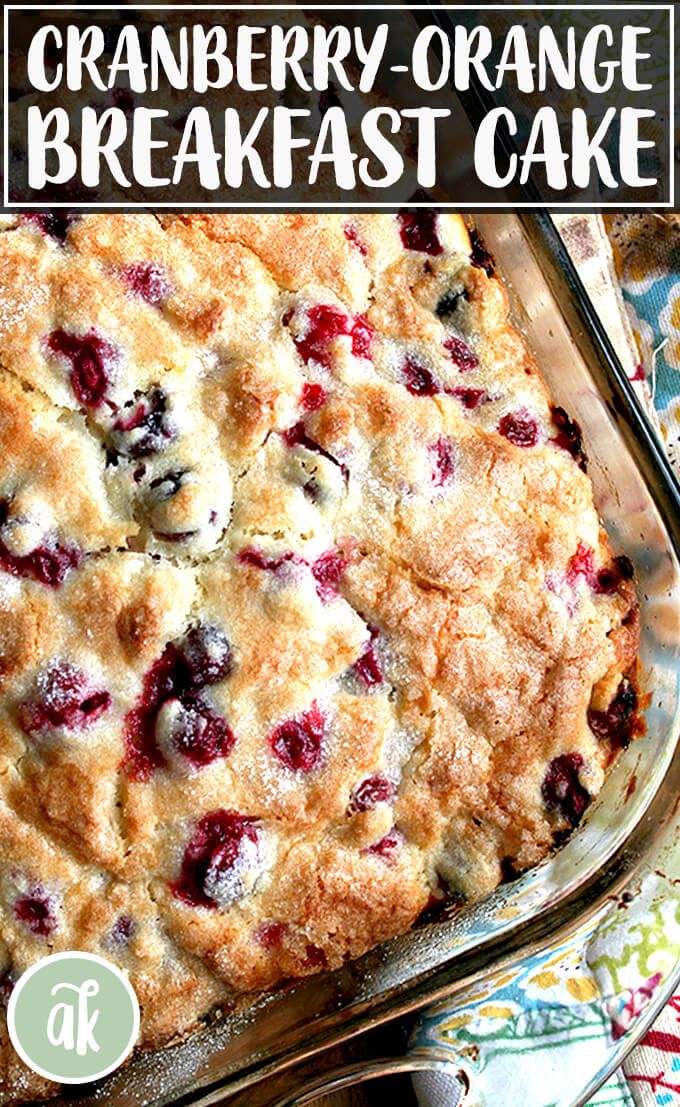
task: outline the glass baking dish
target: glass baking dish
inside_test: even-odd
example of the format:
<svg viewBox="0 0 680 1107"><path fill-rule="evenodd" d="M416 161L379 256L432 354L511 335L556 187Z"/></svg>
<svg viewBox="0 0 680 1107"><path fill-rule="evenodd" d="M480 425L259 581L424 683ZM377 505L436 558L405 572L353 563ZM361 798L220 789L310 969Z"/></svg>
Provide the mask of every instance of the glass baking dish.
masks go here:
<svg viewBox="0 0 680 1107"><path fill-rule="evenodd" d="M625 552L635 565L641 600L642 662L649 701L646 737L623 753L583 825L561 849L536 868L479 903L386 944L339 971L313 977L253 1001L247 1008L214 1018L184 1040L158 1051L136 1055L128 1066L91 1088L70 1089L63 1102L131 1107L214 1103L292 1065L299 1067L317 1053L387 1020L455 995L472 982L569 933L625 889L635 889L648 870L680 876L671 871L680 823L676 802L680 791L680 751L676 748L680 721L680 490L547 214L484 215L474 218L509 291L514 316L554 396L581 424L600 513L618 551ZM647 1023L676 979L668 978L644 1017Z"/></svg>

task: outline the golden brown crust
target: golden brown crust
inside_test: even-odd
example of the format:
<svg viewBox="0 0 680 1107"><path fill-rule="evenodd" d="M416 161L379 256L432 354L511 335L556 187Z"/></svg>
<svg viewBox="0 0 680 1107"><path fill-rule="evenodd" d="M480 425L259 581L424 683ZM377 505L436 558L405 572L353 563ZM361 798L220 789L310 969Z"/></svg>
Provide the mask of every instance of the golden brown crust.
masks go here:
<svg viewBox="0 0 680 1107"><path fill-rule="evenodd" d="M505 290L472 260L465 223L452 215L409 226L394 216L94 216L74 221L62 242L32 218L0 234L0 963L8 982L49 951L76 947L105 954L126 968L143 1004L143 1039L156 1042L191 1025L209 1006L235 993L339 964L412 925L441 881L471 900L491 890L508 870L537 863L598 792L615 749L637 732L633 673L638 647L637 605L627 562L613 559L581 461L577 428L552 403L520 336L510 325ZM10 1049L0 1050L8 1096L23 1094ZM45 922L37 924L26 901L39 901Z"/></svg>

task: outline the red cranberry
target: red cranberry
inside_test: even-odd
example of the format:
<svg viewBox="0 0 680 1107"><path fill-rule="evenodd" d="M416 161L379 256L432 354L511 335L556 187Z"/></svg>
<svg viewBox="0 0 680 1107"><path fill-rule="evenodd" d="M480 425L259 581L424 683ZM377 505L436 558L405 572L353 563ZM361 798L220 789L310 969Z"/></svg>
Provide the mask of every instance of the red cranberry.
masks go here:
<svg viewBox="0 0 680 1107"><path fill-rule="evenodd" d="M375 686L383 682L383 675L378 657L373 646L370 644L361 656L354 664L353 668L357 675L367 687Z"/></svg>
<svg viewBox="0 0 680 1107"><path fill-rule="evenodd" d="M190 764L199 769L227 756L234 745L235 737L225 720L198 694L190 692L184 692L181 699L167 700L161 709L166 711L174 704L178 709L177 715L173 718L170 732L166 740L173 751L184 756ZM158 743L159 736L155 727L155 736ZM156 717L162 720L163 714Z"/></svg>
<svg viewBox="0 0 680 1107"><path fill-rule="evenodd" d="M368 847L365 852L379 857L389 865L394 865L396 861L396 856L403 845L404 839L400 831L394 828L382 838Z"/></svg>
<svg viewBox="0 0 680 1107"><path fill-rule="evenodd" d="M455 443L449 438L441 437L428 448L433 460L432 479L436 487L442 487L453 479L455 472Z"/></svg>
<svg viewBox="0 0 680 1107"><path fill-rule="evenodd" d="M453 362L461 372L467 372L472 370L479 365L478 359L468 345L462 340L452 336L444 341L444 347L450 355Z"/></svg>
<svg viewBox="0 0 680 1107"><path fill-rule="evenodd" d="M124 915L119 916L111 930L110 935L111 942L117 946L125 946L133 936L136 931L136 924L130 916Z"/></svg>
<svg viewBox="0 0 680 1107"><path fill-rule="evenodd" d="M370 641L362 654L353 665L353 670L368 688L382 683L383 679L381 664L375 649L374 643L378 635L378 630L370 627Z"/></svg>
<svg viewBox="0 0 680 1107"><path fill-rule="evenodd" d="M229 906L246 895L254 886L262 866L262 833L259 820L220 808L204 816L197 824L193 835L186 847L181 865L179 879L170 885L174 895L192 907L216 908Z"/></svg>
<svg viewBox="0 0 680 1107"><path fill-rule="evenodd" d="M0 539L0 568L15 576L27 579L32 579L48 587L57 588L62 584L70 570L78 568L82 560L82 552L75 547L60 545L53 541L37 548L29 554L21 556L11 553Z"/></svg>
<svg viewBox="0 0 680 1107"><path fill-rule="evenodd" d="M319 947L311 943L306 945L305 958L303 962L303 967L311 969L317 969L327 967L327 957L325 951Z"/></svg>
<svg viewBox="0 0 680 1107"><path fill-rule="evenodd" d="M288 931L288 927L285 923L274 921L268 921L261 924L254 933L255 940L266 950L271 950L280 946L283 938Z"/></svg>
<svg viewBox="0 0 680 1107"><path fill-rule="evenodd" d="M355 224L351 223L346 223L343 227L344 234L348 241L352 243L358 250L363 257L367 256L368 250L365 244L360 237Z"/></svg>
<svg viewBox="0 0 680 1107"><path fill-rule="evenodd" d="M345 481L349 481L349 471L347 466L338 460L323 447L308 435L304 422L300 421L283 432L282 436L287 446L291 448L300 446L327 459L339 468Z"/></svg>
<svg viewBox="0 0 680 1107"><path fill-rule="evenodd" d="M616 557L611 565L595 570L595 553L591 547L580 541L577 546L576 552L570 560L566 573L566 582L573 589L581 576L595 593L607 595L615 593L623 580L631 580L634 574L634 570L632 564L626 556Z"/></svg>
<svg viewBox="0 0 680 1107"><path fill-rule="evenodd" d="M466 410L473 410L482 404L489 402L491 398L486 390L479 388L465 387L461 386L446 390L461 403Z"/></svg>
<svg viewBox="0 0 680 1107"><path fill-rule="evenodd" d="M572 826L577 826L592 797L579 781L579 770L584 766L584 759L580 753L569 753L557 757L550 762L542 784L542 795L545 805Z"/></svg>
<svg viewBox="0 0 680 1107"><path fill-rule="evenodd" d="M335 339L345 335L350 336L352 353L358 357L368 357L374 334L373 329L364 317L359 315L352 318L340 309L332 305L317 304L307 310L307 333L302 337L294 338L296 347L305 361L315 361L329 368L331 361L330 343Z"/></svg>
<svg viewBox="0 0 680 1107"><path fill-rule="evenodd" d="M282 432L282 436L286 445L292 448L298 446L302 446L315 452L317 444L307 435L305 423L301 420Z"/></svg>
<svg viewBox="0 0 680 1107"><path fill-rule="evenodd" d="M583 577L589 584L595 580L594 551L591 547L584 543L579 541L576 552L571 558L566 571L566 582L571 588L575 587L580 577Z"/></svg>
<svg viewBox="0 0 680 1107"><path fill-rule="evenodd" d="M634 576L634 568L629 558L623 554L614 558L611 565L598 570L594 589L597 593L609 595L616 592L622 582L632 580Z"/></svg>
<svg viewBox="0 0 680 1107"><path fill-rule="evenodd" d="M46 237L50 237L63 245L68 234L69 229L75 218L74 216L66 215L60 215L56 213L47 213L45 214L25 214L20 217L22 222L35 224Z"/></svg>
<svg viewBox="0 0 680 1107"><path fill-rule="evenodd" d="M428 209L422 209L417 211L403 211L398 213L397 218L400 228L400 234L402 243L406 249L425 253L432 256L437 256L443 253L443 247L439 239L437 231L437 213Z"/></svg>
<svg viewBox="0 0 680 1107"><path fill-rule="evenodd" d="M319 556L311 566L311 570L316 582L318 595L324 601L331 599L337 594L337 589L347 567L347 558L340 550L330 550Z"/></svg>
<svg viewBox="0 0 680 1107"><path fill-rule="evenodd" d="M557 429L557 434L549 440L557 446L567 451L574 459L583 471L587 471L587 457L583 445L581 431L579 424L570 418L564 408L554 405L551 410L553 422Z"/></svg>
<svg viewBox="0 0 680 1107"><path fill-rule="evenodd" d="M468 230L472 246L472 250L470 256L470 262L474 267L483 269L489 277L493 277L495 269L493 257L486 248L479 232L473 227L469 227Z"/></svg>
<svg viewBox="0 0 680 1107"><path fill-rule="evenodd" d="M373 327L370 325L363 315L359 314L355 316L351 332L352 340L352 352L354 356L364 358L369 358L372 344L375 334Z"/></svg>
<svg viewBox="0 0 680 1107"><path fill-rule="evenodd" d="M122 271L122 278L131 292L153 306L157 306L170 296L172 291L169 281L160 267L151 263L139 263L128 267Z"/></svg>
<svg viewBox="0 0 680 1107"><path fill-rule="evenodd" d="M433 396L439 392L440 388L431 371L419 363L413 355L408 355L403 365L402 369L405 385L410 394L420 396Z"/></svg>
<svg viewBox="0 0 680 1107"><path fill-rule="evenodd" d="M113 370L118 359L118 353L112 344L92 330L84 335L76 335L61 329L52 332L46 340L49 350L68 359L72 367L70 377L71 385L79 402L86 406L95 408L101 406L112 379Z"/></svg>
<svg viewBox="0 0 680 1107"><path fill-rule="evenodd" d="M113 425L114 441L119 452L136 459L160 452L172 443L178 434L168 412L167 396L161 388L152 388L146 395L138 395L134 401L125 407Z"/></svg>
<svg viewBox="0 0 680 1107"><path fill-rule="evenodd" d="M303 409L308 411L312 411L317 409L323 405L326 399L326 393L324 388L318 383L313 383L307 382L303 385L300 402Z"/></svg>
<svg viewBox="0 0 680 1107"><path fill-rule="evenodd" d="M615 696L606 711L597 711L589 708L587 714L588 724L597 738L611 742L616 748L626 748L632 739L638 705L638 698L634 687L628 678L623 678L619 685Z"/></svg>
<svg viewBox="0 0 680 1107"><path fill-rule="evenodd" d="M231 671L232 665L231 647L225 635L219 628L209 624L194 624L186 632L179 645L182 660L188 672L188 678L193 688L200 688L206 685L218 683L226 678Z"/></svg>
<svg viewBox="0 0 680 1107"><path fill-rule="evenodd" d="M125 736L127 751L124 767L129 776L138 780L147 780L155 770L166 763L159 745L156 730L159 714L164 705L171 701L178 701L182 709L168 739L174 749L198 769L228 755L236 739L225 721L198 693L199 689L224 679L231 671L231 652L226 637L215 627L198 624L189 629L180 643L170 643L146 675L140 700L126 718Z"/></svg>
<svg viewBox="0 0 680 1107"><path fill-rule="evenodd" d="M90 727L111 707L112 699L108 692L94 688L90 679L82 670L68 662L57 662L38 679L36 696L20 708L20 720L22 727L27 734L35 734L61 728L71 731L81 731Z"/></svg>
<svg viewBox="0 0 680 1107"><path fill-rule="evenodd" d="M278 555L268 556L253 547L247 547L239 552L238 558L241 563L266 571L276 572L287 564L306 564L303 560L291 550Z"/></svg>
<svg viewBox="0 0 680 1107"><path fill-rule="evenodd" d="M53 896L41 885L35 884L29 892L18 897L14 906L15 917L26 926L33 935L41 937L49 937L57 928L57 919L55 913L56 907Z"/></svg>
<svg viewBox="0 0 680 1107"><path fill-rule="evenodd" d="M375 775L366 778L355 788L350 799L349 810L353 812L363 812L372 809L379 803L390 803L394 799L395 791L393 784L382 775Z"/></svg>
<svg viewBox="0 0 680 1107"><path fill-rule="evenodd" d="M500 420L498 426L499 433L516 446L526 448L535 446L539 439L539 426L535 417L524 408L515 412L504 415Z"/></svg>
<svg viewBox="0 0 680 1107"><path fill-rule="evenodd" d="M270 747L279 760L288 768L294 771L311 772L317 765L321 756L321 748L326 732L326 718L315 702L306 712L280 723L270 734L268 740Z"/></svg>
<svg viewBox="0 0 680 1107"><path fill-rule="evenodd" d="M138 704L126 717L125 736L127 751L124 766L128 775L137 780L147 780L154 770L164 764L164 759L156 744L155 735L156 716L163 703L174 696L178 690L178 657L176 649L171 643L145 676L142 695Z"/></svg>

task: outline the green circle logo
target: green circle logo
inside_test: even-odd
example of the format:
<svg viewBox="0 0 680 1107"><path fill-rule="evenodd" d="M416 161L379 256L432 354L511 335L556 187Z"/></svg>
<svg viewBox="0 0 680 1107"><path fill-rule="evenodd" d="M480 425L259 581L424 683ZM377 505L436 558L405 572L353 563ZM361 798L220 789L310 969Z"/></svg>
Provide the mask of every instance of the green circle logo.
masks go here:
<svg viewBox="0 0 680 1107"><path fill-rule="evenodd" d="M137 998L125 974L109 961L92 954L73 951L48 956L34 965L21 976L10 997L7 1014L10 1039L21 1059L38 1074L63 1084L81 1084L103 1077L119 1066L132 1050L138 1034L140 1018Z"/></svg>

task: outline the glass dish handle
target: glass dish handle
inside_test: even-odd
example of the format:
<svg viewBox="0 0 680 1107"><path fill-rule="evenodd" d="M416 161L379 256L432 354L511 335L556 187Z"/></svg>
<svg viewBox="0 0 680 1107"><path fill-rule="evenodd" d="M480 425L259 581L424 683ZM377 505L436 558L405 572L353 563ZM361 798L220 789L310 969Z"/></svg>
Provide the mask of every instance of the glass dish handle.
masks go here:
<svg viewBox="0 0 680 1107"><path fill-rule="evenodd" d="M377 1079L398 1075L413 1075L439 1079L445 1083L446 1100L441 1100L445 1107L455 1107L462 1102L467 1086L467 1081L458 1064L448 1058L442 1058L440 1050L434 1050L428 1057L427 1051L420 1051L416 1057L408 1053L402 1057L358 1061L329 1071L315 1077L283 1098L277 1100L271 1107L310 1107L317 1104L321 1107L325 1096L340 1092Z"/></svg>

